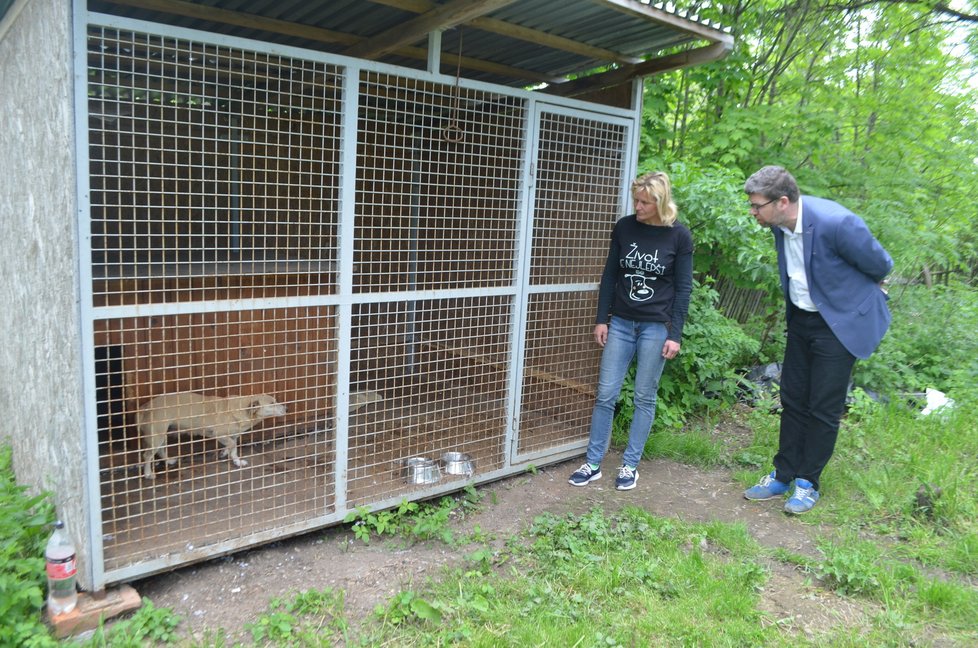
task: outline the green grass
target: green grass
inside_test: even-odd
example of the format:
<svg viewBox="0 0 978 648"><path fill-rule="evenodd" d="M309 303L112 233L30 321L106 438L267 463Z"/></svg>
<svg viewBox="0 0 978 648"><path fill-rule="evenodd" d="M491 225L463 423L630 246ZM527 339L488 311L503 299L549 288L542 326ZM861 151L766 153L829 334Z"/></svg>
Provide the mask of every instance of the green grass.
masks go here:
<svg viewBox="0 0 978 648"><path fill-rule="evenodd" d="M970 405L964 404L945 417L922 417L900 404L877 408L846 421L840 433L837 452L822 478L826 508L837 525L867 530L887 540L888 550L901 557L959 575L978 576L978 441Z"/></svg>
<svg viewBox="0 0 978 648"><path fill-rule="evenodd" d="M398 614L392 623L387 609L379 615L369 641L387 640L393 645L447 645L459 639L472 646L528 645L581 646L698 645L704 636L711 637L712 645L759 645L774 642L778 635L772 627L763 625L755 603L766 572L758 561L759 551L741 525L690 524L659 518L634 507L608 518L599 509L580 516L540 516L526 535L525 543L501 569L455 570L420 594L439 615L427 618Z"/></svg>
<svg viewBox="0 0 978 648"><path fill-rule="evenodd" d="M691 428L683 430L666 430L651 436L646 446L645 457L659 457L704 467L715 466L724 462L724 448L704 430L700 428Z"/></svg>
<svg viewBox="0 0 978 648"><path fill-rule="evenodd" d="M712 467L725 464L728 460L724 444L710 434L709 430L716 422L715 418L706 417L681 428L662 426L655 426L649 437L643 454L644 458L662 458L681 462L702 467ZM627 441L630 418L625 414L619 412L613 421L612 436L612 444L618 447L623 447Z"/></svg>
<svg viewBox="0 0 978 648"><path fill-rule="evenodd" d="M425 618L400 615L393 626L382 613L371 642L383 637L397 645L446 645L464 639L464 645L567 645L572 646L671 645L722 645L904 646L912 644L962 646L978 645L978 592L972 583L976 568L978 528L978 440L964 406L944 418L923 418L903 405L880 406L861 402L843 423L837 452L823 478L823 500L813 512L796 523L819 525L818 559L758 548L741 525L682 523L630 508L610 518L597 511L578 517L541 517L526 538L526 550L515 549L506 569L457 571L410 596L425 600L436 613ZM818 628L808 637L759 613L757 592L767 579L763 558L782 562L808 573L809 586L823 591L818 597L838 597L860 603L866 617L857 627ZM747 418L755 436L726 460L745 485L753 482L768 466L777 444L777 415L756 409ZM702 465L716 465L723 450L705 433L664 433L650 444L648 453ZM918 490L933 501L922 507Z"/></svg>
<svg viewBox="0 0 978 648"><path fill-rule="evenodd" d="M973 584L978 568L978 437L969 413L973 408L966 400L946 416L923 417L903 403L884 405L861 402L844 418L835 454L822 477L822 499L813 511L798 523L821 525L820 561L774 552L773 557L808 571L820 585L843 596L862 599L882 607L868 635L861 640L880 645L906 645L914 641L928 646L936 635L938 645L978 645L978 592ZM755 435L751 445L740 456L773 455L777 438L777 416L752 412ZM860 642L850 643L843 632L832 632L823 637L824 645L866 645ZM758 476L752 461L735 462L752 467L734 471L745 485Z"/></svg>
<svg viewBox="0 0 978 648"><path fill-rule="evenodd" d="M331 589L322 591L311 589L298 593L290 598L274 598L269 605L269 611L263 614L254 622L248 625L253 639L259 645L265 644L297 646L304 645L314 646L321 645L330 645L340 640L349 643L349 625L344 616L344 594Z"/></svg>
<svg viewBox="0 0 978 648"><path fill-rule="evenodd" d="M348 619L341 591L304 591L272 601L266 611L245 628L256 646L493 646L526 645L599 646L854 646L978 645L978 591L973 584L978 571L978 439L968 413L974 409L966 396L949 416L924 418L900 403L882 407L861 400L844 420L836 453L822 478L823 498L813 512L793 523L812 526L818 554L805 556L759 547L742 524L683 522L630 507L612 515L596 509L581 515L541 515L530 529L509 539L502 548L480 530L460 538L450 530L459 513L477 515L486 495L471 489L453 498L381 512L358 511L349 532L367 540L395 534L409 541L444 542L464 556L453 568L413 589L395 593L368 619ZM768 468L777 443L778 416L760 408L734 414L738 428L752 430L753 437L728 440L710 434L714 420L695 429L654 436L648 454L711 467L726 465L745 486ZM769 580L768 568L779 563L801 573L798 595L820 606L846 601L860 611L857 619L801 632L794 622L762 613L759 599ZM11 484L8 452L1 512L9 547L19 547L17 557L7 554L5 578L38 584L36 549L43 536L29 532L51 516L43 498L28 498ZM94 646L181 645L218 648L232 645L224 628L187 643L172 612L147 604L141 611L80 645ZM57 646L39 623L40 593L27 584L25 601L34 611L7 617L5 631L21 632L22 645Z"/></svg>

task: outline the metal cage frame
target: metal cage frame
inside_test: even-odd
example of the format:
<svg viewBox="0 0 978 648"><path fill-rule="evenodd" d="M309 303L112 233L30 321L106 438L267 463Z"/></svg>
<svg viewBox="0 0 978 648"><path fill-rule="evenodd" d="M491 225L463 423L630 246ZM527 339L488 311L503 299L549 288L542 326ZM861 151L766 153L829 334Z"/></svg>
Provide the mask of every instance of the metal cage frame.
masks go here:
<svg viewBox="0 0 978 648"><path fill-rule="evenodd" d="M627 185L635 171L639 112L261 42L91 13L76 18L76 91L82 340L88 516L96 588L337 523L357 508L380 509L453 491L579 455L586 443L598 354L591 340L596 292L611 227L628 206ZM222 399L272 392L289 413L267 412L235 431L246 467L218 455L220 430L200 439L207 424L154 398L189 391ZM462 449L476 459L474 473L412 484L399 469L404 457ZM145 446L155 421L179 467L146 478Z"/></svg>

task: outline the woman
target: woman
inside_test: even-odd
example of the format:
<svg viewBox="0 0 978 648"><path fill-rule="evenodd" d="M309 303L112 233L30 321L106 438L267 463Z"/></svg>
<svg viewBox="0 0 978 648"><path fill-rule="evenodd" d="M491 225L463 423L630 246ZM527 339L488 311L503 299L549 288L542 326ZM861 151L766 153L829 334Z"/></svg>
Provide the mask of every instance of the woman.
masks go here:
<svg viewBox="0 0 978 648"><path fill-rule="evenodd" d="M692 287L692 262L693 242L689 230L677 220L677 208L672 199L670 181L664 172L651 172L638 177L631 186L635 213L619 220L613 228L607 261L601 278L594 338L603 349L595 405L593 410L586 462L570 477L569 484L583 486L602 477L600 465L609 446L616 401L631 361L635 358L637 363L634 397L634 413L630 426L628 441L616 481L617 490L629 490L635 487L638 477L637 468L654 420L659 379L666 361L678 355Z"/></svg>

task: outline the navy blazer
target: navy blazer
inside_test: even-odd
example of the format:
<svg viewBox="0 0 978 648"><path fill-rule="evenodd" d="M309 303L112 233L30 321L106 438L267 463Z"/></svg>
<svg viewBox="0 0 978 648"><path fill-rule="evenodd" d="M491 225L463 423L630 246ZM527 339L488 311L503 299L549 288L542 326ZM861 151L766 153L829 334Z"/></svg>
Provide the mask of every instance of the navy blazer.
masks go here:
<svg viewBox="0 0 978 648"><path fill-rule="evenodd" d="M868 358L881 341L892 319L886 303L887 299L879 284L893 268L893 260L872 234L862 219L838 203L816 197L802 196L804 265L811 299L839 341L857 358ZM784 249L784 233L780 227L771 227L774 234L781 280L789 321L792 314Z"/></svg>

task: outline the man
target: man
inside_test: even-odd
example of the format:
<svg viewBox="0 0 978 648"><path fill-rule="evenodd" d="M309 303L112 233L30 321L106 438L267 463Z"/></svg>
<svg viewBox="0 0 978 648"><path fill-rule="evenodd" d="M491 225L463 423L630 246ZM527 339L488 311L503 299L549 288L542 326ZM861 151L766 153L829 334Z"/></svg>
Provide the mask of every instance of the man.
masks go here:
<svg viewBox="0 0 978 648"><path fill-rule="evenodd" d="M793 480L796 487L784 506L787 513L801 514L811 510L819 498L820 476L833 453L851 374L856 358L867 358L876 349L891 321L881 283L894 263L860 218L834 201L801 195L794 177L780 166L766 166L747 179L744 190L750 200L750 211L760 225L770 227L774 235L780 275L786 305L787 341L782 369L780 393L782 408L778 451L773 460L775 470L743 493L748 500L766 500L786 494Z"/></svg>

